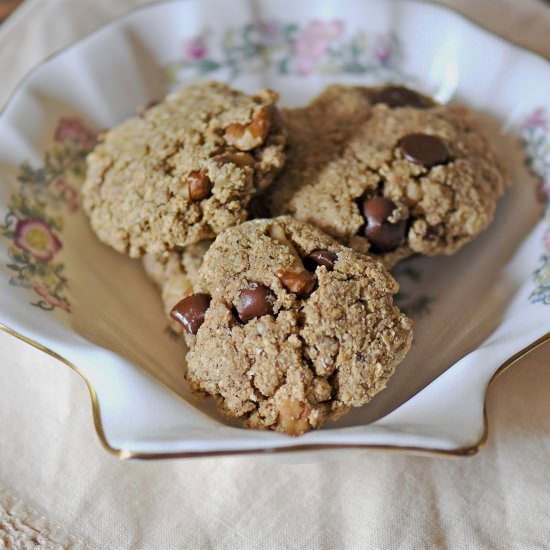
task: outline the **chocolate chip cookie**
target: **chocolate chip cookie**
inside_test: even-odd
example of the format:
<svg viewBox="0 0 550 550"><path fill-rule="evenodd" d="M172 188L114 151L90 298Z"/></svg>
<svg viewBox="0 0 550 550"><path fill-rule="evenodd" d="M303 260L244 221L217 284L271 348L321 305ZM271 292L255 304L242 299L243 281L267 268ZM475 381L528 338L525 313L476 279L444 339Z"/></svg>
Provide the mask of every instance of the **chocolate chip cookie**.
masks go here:
<svg viewBox="0 0 550 550"><path fill-rule="evenodd" d="M257 191L268 186L284 162L285 135L275 103L278 94L264 89L252 97L234 90L223 84L212 82L193 85L167 97L162 103L150 107L102 136L99 144L89 156L87 176L83 189L84 207L99 238L120 252L139 257L147 253L159 255L189 244L213 237L221 231L246 219L248 203Z"/></svg>
<svg viewBox="0 0 550 550"><path fill-rule="evenodd" d="M320 426L330 417L336 418L350 408L363 405L385 386L389 378L408 350L412 341L411 321L392 303L399 286L379 261L344 246L311 225L284 216L273 219L253 220L227 230L218 236L205 255L200 268L200 292L187 297L174 306L172 314L185 328L190 348L187 358L187 378L194 389L216 398L220 410L230 416L243 418L247 427L270 429L295 435Z"/></svg>
<svg viewBox="0 0 550 550"><path fill-rule="evenodd" d="M282 110L289 135L288 163L278 180L263 198L272 215L291 214L297 218L314 224L346 244L360 251L376 254L389 266L412 253L431 255L453 253L480 233L492 221L497 199L504 192L505 182L501 168L487 140L479 131L471 113L464 107L437 105L427 98L409 90L397 87L370 89L338 86L329 88L306 108Z"/></svg>

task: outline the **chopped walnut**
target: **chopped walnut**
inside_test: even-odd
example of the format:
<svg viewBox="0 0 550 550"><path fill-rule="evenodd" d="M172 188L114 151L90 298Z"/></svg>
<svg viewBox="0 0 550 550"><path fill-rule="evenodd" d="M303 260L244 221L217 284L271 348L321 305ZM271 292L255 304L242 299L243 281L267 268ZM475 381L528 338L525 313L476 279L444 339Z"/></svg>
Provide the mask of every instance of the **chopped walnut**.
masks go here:
<svg viewBox="0 0 550 550"><path fill-rule="evenodd" d="M225 135L225 139L227 143L243 151L249 151L263 144L268 134L272 124L272 115L270 107L263 107L254 114L251 122L246 125L235 123L231 124L226 128Z"/></svg>
<svg viewBox="0 0 550 550"><path fill-rule="evenodd" d="M285 288L294 293L300 297L306 297L312 292L315 287L316 281L315 276L311 273L305 270L301 272L295 272L287 270L280 270L275 273Z"/></svg>
<svg viewBox="0 0 550 550"><path fill-rule="evenodd" d="M206 198L210 195L212 188L212 183L207 174L206 170L195 170L190 172L187 177L189 195L190 201L198 201Z"/></svg>
<svg viewBox="0 0 550 550"><path fill-rule="evenodd" d="M218 155L214 158L219 167L224 164L229 163L237 164L236 165L241 167L246 166L253 166L255 163L255 159L251 154L243 152L230 152Z"/></svg>
<svg viewBox="0 0 550 550"><path fill-rule="evenodd" d="M309 404L292 399L285 399L280 405L278 409L279 417L279 423L283 431L291 435L300 435L306 432L309 428L308 418L311 412L311 408Z"/></svg>
<svg viewBox="0 0 550 550"><path fill-rule="evenodd" d="M285 288L301 297L305 297L313 291L316 281L315 276L310 272L306 270L299 255L294 246L287 237L282 227L277 224L272 224L268 231L271 238L286 246L294 257L293 265L289 268L284 269L280 269L274 274L278 277Z"/></svg>

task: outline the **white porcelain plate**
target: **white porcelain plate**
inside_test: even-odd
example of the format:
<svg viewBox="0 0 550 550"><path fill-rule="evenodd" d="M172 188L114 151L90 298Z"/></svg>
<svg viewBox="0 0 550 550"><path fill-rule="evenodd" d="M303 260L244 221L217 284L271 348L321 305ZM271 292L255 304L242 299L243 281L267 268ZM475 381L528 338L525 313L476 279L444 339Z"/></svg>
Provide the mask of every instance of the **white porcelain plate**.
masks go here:
<svg viewBox="0 0 550 550"><path fill-rule="evenodd" d="M544 218L544 191L550 189L550 63L495 37L445 9L426 3L386 0L255 0L210 0L164 2L134 12L114 22L40 65L23 81L0 116L0 323L5 330L64 360L87 380L92 397L97 432L105 446L122 457L190 456L223 454L377 448L459 454L473 454L486 437L485 392L492 377L507 364L550 337L550 213ZM443 102L459 100L481 111L488 134L510 171L514 186L500 203L495 223L480 237L453 257L409 260L395 270L402 285L399 303L415 320L415 343L385 390L364 408L354 410L340 422L296 438L274 433L245 430L218 415L210 402L193 399L183 380L183 345L169 335L157 292L136 263L97 242L78 203L85 153L92 147L95 131L120 123L140 106L195 78L227 80L236 87L250 92L267 85L280 91L283 105L302 105L329 83L409 82Z"/></svg>

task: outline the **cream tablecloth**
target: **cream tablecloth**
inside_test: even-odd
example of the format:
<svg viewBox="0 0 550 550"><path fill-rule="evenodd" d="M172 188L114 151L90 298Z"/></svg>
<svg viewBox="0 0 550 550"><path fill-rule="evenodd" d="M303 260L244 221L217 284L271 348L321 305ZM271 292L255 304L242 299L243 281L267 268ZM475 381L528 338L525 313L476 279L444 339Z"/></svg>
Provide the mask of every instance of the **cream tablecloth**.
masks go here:
<svg viewBox="0 0 550 550"><path fill-rule="evenodd" d="M6 335L0 333L0 548L170 549L175 548L277 548L329 549L344 548L453 548L550 549L550 345L538 350L499 379L488 396L490 435L487 447L474 458L453 460L374 453L345 457L329 463L290 466L247 458L131 463L118 461L102 450L93 428L89 398L84 383L66 367ZM29 0L0 30L0 105L27 70L45 56L144 0ZM446 0L473 19L520 44L550 56L550 8L538 0Z"/></svg>

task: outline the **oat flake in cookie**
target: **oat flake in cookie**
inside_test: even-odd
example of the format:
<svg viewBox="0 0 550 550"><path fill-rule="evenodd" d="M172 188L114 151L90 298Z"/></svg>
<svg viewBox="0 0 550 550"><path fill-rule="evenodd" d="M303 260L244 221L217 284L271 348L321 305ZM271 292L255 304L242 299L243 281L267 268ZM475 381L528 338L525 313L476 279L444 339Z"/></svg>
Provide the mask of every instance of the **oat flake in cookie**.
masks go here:
<svg viewBox="0 0 550 550"><path fill-rule="evenodd" d="M413 253L432 255L453 253L476 236L492 221L497 199L506 188L502 171L488 141L479 131L471 113L463 107L437 105L420 95L397 87L373 89L335 86L329 88L307 107L282 111L289 134L288 164L266 197L273 215L288 213L301 220L311 222L356 250L377 254L388 266Z"/></svg>
<svg viewBox="0 0 550 550"><path fill-rule="evenodd" d="M147 253L161 255L183 246L213 237L221 231L246 219L248 203L258 190L266 188L283 165L285 137L275 105L277 93L265 89L252 96L233 90L224 84L211 82L193 85L167 97L164 101L149 108L103 135L99 144L89 156L87 176L83 189L84 207L99 238L120 252L139 257Z"/></svg>
<svg viewBox="0 0 550 550"><path fill-rule="evenodd" d="M218 236L205 255L200 271L201 294L207 294L182 307L180 314L186 317L187 337L190 348L187 359L187 377L193 389L215 397L221 411L229 416L244 418L246 427L271 429L295 435L320 426L330 417L336 418L352 407L363 405L382 389L409 349L412 338L411 321L392 303L399 286L380 262L343 246L316 228L288 217L254 220L227 230ZM203 318L199 327L193 332L197 318Z"/></svg>

